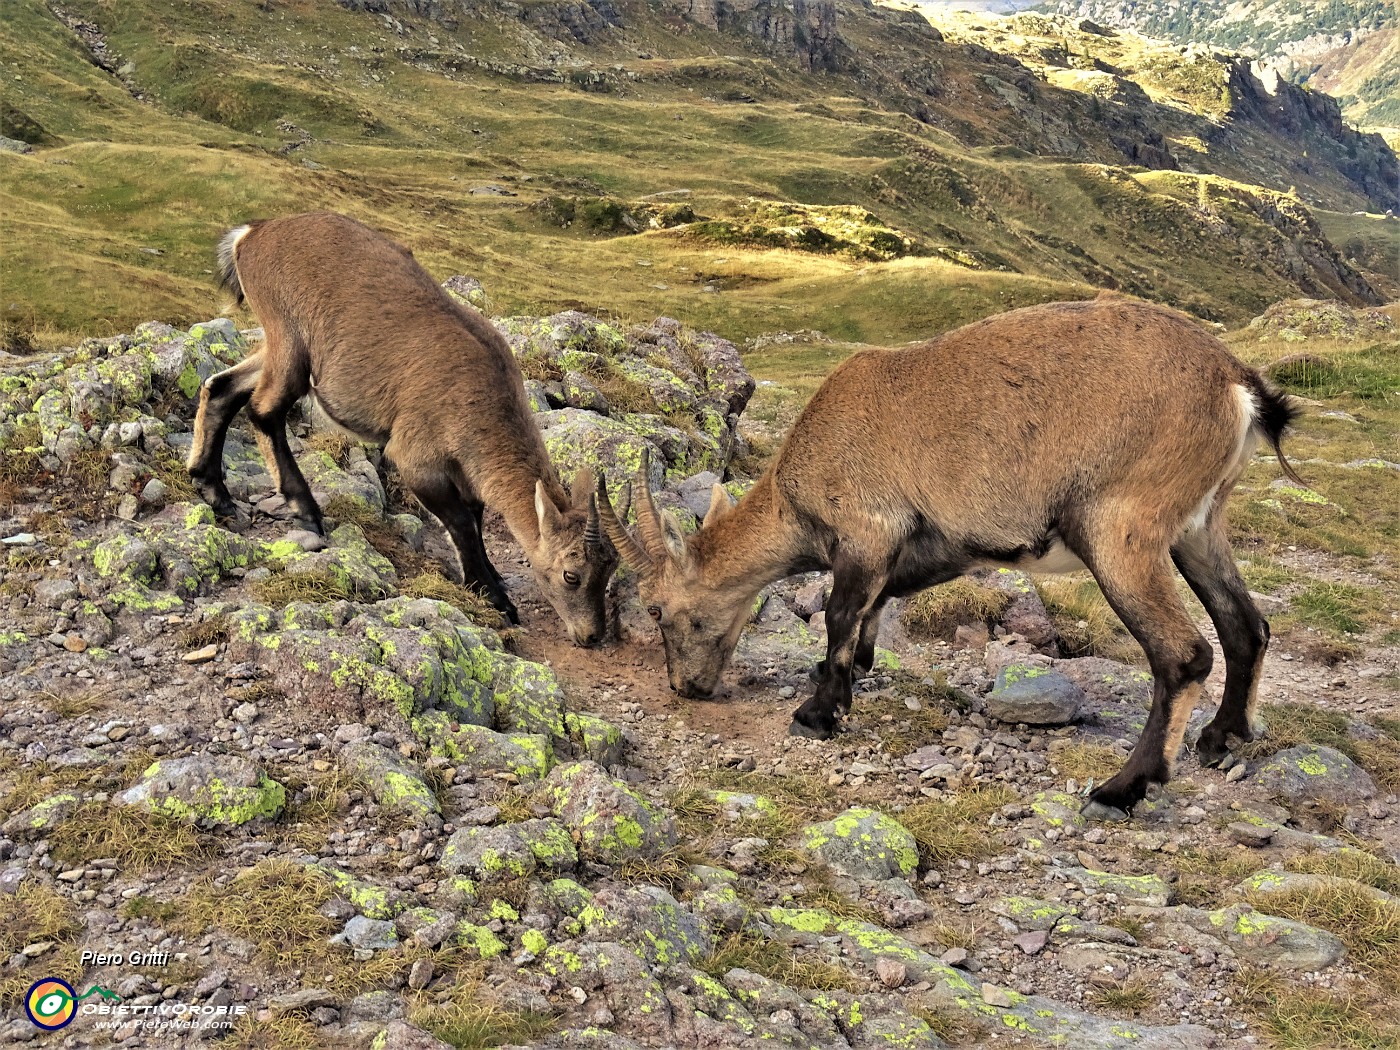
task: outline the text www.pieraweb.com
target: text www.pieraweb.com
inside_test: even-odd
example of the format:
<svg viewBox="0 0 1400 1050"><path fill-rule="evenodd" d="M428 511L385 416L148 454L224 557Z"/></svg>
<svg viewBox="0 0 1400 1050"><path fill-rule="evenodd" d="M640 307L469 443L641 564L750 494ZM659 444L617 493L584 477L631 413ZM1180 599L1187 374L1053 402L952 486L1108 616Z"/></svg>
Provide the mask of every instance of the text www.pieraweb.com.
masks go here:
<svg viewBox="0 0 1400 1050"><path fill-rule="evenodd" d="M132 1004L102 1002L82 1004L78 1012L91 1020L93 1028L108 1030L122 1028L195 1030L228 1028L249 1009L245 1003L223 1005L174 1003Z"/></svg>

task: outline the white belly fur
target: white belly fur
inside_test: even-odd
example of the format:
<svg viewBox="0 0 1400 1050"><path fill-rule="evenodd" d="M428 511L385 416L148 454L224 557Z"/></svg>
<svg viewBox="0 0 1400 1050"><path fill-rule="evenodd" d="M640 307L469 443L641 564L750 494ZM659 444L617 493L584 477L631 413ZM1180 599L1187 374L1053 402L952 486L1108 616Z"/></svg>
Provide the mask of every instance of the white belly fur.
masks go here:
<svg viewBox="0 0 1400 1050"><path fill-rule="evenodd" d="M1081 571L1087 568L1080 559L1066 548L1063 543L1056 541L1042 557L1027 556L1013 562L993 561L980 562L977 567L1009 568L1032 573L1055 574Z"/></svg>

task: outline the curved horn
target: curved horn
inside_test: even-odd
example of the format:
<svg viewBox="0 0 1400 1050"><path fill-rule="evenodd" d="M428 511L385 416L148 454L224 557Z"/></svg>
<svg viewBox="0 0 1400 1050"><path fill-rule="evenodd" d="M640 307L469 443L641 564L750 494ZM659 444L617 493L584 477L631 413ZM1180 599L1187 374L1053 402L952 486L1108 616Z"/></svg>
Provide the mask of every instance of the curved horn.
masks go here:
<svg viewBox="0 0 1400 1050"><path fill-rule="evenodd" d="M596 495L590 498L587 518L584 533L584 542L587 547L597 547L601 541L601 534L599 518L599 509Z"/></svg>
<svg viewBox="0 0 1400 1050"><path fill-rule="evenodd" d="M645 445L642 453L639 483L641 488L641 499L637 502L636 513L638 530L642 544L653 558L669 557L658 512L654 502L649 481L650 447Z"/></svg>
<svg viewBox="0 0 1400 1050"><path fill-rule="evenodd" d="M619 518L608 495L605 474L599 472L597 499L594 506L599 515L603 527L613 545L625 561L629 564L642 576L650 575L654 570L654 561L642 545L637 542Z"/></svg>

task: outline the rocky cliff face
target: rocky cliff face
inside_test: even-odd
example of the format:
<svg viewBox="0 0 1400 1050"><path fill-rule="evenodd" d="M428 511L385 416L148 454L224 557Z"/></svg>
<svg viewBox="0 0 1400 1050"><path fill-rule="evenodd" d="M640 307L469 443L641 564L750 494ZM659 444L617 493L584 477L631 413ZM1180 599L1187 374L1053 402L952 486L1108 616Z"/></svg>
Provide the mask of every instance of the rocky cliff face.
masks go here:
<svg viewBox="0 0 1400 1050"><path fill-rule="evenodd" d="M842 55L848 51L838 32L835 0L691 0L683 0L685 14L697 23L713 30L741 32L756 38L775 51L794 54L806 68L835 69L841 65Z"/></svg>

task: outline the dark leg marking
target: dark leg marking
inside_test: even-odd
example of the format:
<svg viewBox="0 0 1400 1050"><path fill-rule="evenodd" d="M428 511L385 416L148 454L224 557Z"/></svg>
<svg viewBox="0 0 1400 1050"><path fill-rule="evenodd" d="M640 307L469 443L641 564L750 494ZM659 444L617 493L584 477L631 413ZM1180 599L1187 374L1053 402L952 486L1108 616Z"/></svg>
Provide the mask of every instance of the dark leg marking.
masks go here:
<svg viewBox="0 0 1400 1050"><path fill-rule="evenodd" d="M423 505L443 523L457 551L464 583L481 591L512 624L519 624L519 615L506 590L503 582L491 564L485 550L479 526L480 512L473 509L473 503L480 507L480 500L467 501L451 481L441 476L417 477L405 477L410 488Z"/></svg>
<svg viewBox="0 0 1400 1050"><path fill-rule="evenodd" d="M827 613L828 648L825 673L818 683L815 692L795 713L790 733L825 740L834 733L838 712L849 711L852 691L852 669L861 626L878 601L886 580L886 570L862 564L853 556L838 550L833 566L833 590Z"/></svg>
<svg viewBox="0 0 1400 1050"><path fill-rule="evenodd" d="M1220 706L1215 718L1203 730L1196 746L1203 765L1217 765L1229 755L1231 747L1254 739L1257 732L1256 721L1257 685L1270 634L1268 622L1260 615L1237 568L1226 537L1214 526L1177 545L1173 552L1174 563L1205 608L1215 626L1226 661L1226 679Z"/></svg>

